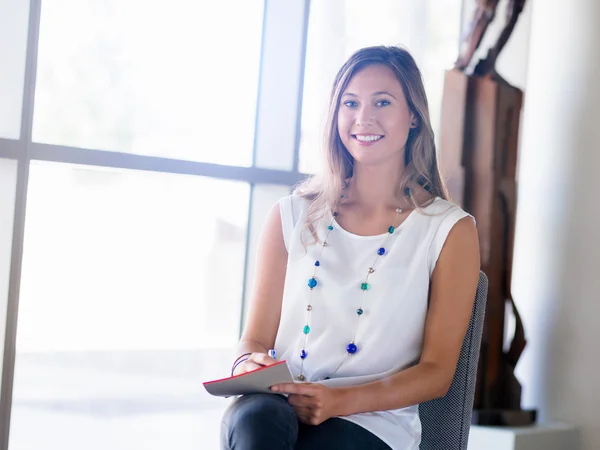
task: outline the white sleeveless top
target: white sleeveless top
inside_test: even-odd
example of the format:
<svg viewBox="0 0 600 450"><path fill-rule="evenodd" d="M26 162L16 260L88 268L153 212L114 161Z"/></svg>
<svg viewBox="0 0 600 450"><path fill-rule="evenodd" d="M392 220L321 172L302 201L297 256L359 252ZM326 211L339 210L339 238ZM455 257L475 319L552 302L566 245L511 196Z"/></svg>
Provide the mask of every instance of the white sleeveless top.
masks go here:
<svg viewBox="0 0 600 450"><path fill-rule="evenodd" d="M309 201L294 194L279 200L284 240L289 254L280 322L275 347L279 359L287 361L294 375L300 373L301 354L309 297L308 279L313 276L315 260L321 261L315 276L318 282L311 299L310 332L307 339L303 373L307 382L320 382L331 387L338 387L361 384L384 378L416 364L421 355L428 300L430 278L446 238L456 222L469 215L456 205L439 198L423 209L424 213L414 210L386 242L386 254L378 259L374 273L369 276L370 289L364 294L360 287L388 233L377 236L359 236L346 231L334 222L334 229L327 238L327 248L314 243L305 226ZM355 414L342 418L356 423L379 437L394 450L418 450L421 438L421 426L417 404L403 409ZM350 343L357 321L356 311L361 305L364 312L360 319L355 340L359 349L353 356L346 356L346 346ZM332 219L330 215L316 226L322 241ZM343 364L330 380L325 380L343 360Z"/></svg>

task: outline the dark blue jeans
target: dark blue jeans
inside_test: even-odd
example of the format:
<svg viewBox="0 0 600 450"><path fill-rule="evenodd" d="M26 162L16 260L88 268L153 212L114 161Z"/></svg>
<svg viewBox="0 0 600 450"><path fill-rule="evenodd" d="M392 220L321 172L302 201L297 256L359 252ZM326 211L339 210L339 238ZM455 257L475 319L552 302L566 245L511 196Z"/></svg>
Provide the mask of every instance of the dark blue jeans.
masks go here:
<svg viewBox="0 0 600 450"><path fill-rule="evenodd" d="M340 418L332 418L317 426L311 426L300 423L285 397L277 394L254 394L240 397L233 401L225 413L221 425L221 450L355 450L390 450L389 446L376 436L358 425Z"/></svg>

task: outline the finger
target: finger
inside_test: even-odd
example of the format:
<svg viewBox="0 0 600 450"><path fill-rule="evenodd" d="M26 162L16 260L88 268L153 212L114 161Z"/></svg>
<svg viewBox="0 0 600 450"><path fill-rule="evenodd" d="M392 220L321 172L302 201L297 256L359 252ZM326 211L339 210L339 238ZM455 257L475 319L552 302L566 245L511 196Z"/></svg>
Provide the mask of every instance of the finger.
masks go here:
<svg viewBox="0 0 600 450"><path fill-rule="evenodd" d="M301 414L297 414L298 420L303 423L309 425L316 426L314 425L318 425L322 422L313 414L309 413L299 413Z"/></svg>
<svg viewBox="0 0 600 450"><path fill-rule="evenodd" d="M310 419L314 414L313 413L310 408L293 406L292 408L295 414L299 416L304 416Z"/></svg>
<svg viewBox="0 0 600 450"><path fill-rule="evenodd" d="M253 371L262 368L263 366L257 364L251 361L247 360L237 366L234 372L234 375L237 375Z"/></svg>
<svg viewBox="0 0 600 450"><path fill-rule="evenodd" d="M249 360L253 362L262 366L268 366L276 363L277 361L275 359L264 353L255 352L250 355Z"/></svg>
<svg viewBox="0 0 600 450"><path fill-rule="evenodd" d="M309 410L305 408L293 408L293 410L299 421L310 425L314 418L314 417L313 413Z"/></svg>
<svg viewBox="0 0 600 450"><path fill-rule="evenodd" d="M308 396L310 397L315 395L315 388L313 384L309 383L288 383L284 384L280 384L272 386L271 391L289 394L296 394Z"/></svg>
<svg viewBox="0 0 600 450"><path fill-rule="evenodd" d="M312 402L310 397L305 396L296 394L293 394L288 396L288 403L294 407L298 407L311 408L312 406Z"/></svg>
<svg viewBox="0 0 600 450"><path fill-rule="evenodd" d="M310 420L311 420L309 416L302 415L298 415L297 413L297 417L299 421L307 425L311 425Z"/></svg>

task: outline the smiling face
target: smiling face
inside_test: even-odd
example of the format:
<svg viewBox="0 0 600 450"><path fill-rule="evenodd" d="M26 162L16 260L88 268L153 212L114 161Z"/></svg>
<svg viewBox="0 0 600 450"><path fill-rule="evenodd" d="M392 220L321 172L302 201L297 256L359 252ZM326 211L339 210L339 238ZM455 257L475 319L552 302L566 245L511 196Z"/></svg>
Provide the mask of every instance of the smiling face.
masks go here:
<svg viewBox="0 0 600 450"><path fill-rule="evenodd" d="M416 126L415 117L409 108L401 85L391 69L383 65L371 65L357 72L351 79L341 96L337 119L338 130L341 141L356 162L367 165L396 164L400 167L404 160L404 150L410 128Z"/></svg>

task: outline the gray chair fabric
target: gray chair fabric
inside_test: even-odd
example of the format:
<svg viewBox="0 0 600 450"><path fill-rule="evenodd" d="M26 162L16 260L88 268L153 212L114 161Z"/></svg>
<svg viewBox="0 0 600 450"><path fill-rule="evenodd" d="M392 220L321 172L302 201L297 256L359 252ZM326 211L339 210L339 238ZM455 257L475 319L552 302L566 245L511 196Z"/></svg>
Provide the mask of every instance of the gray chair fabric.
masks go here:
<svg viewBox="0 0 600 450"><path fill-rule="evenodd" d="M449 391L444 397L419 404L419 410L422 427L422 438L420 450L466 450L468 441L476 383L476 377L484 320L488 286L488 279L481 271L470 323L463 343L454 378Z"/></svg>

